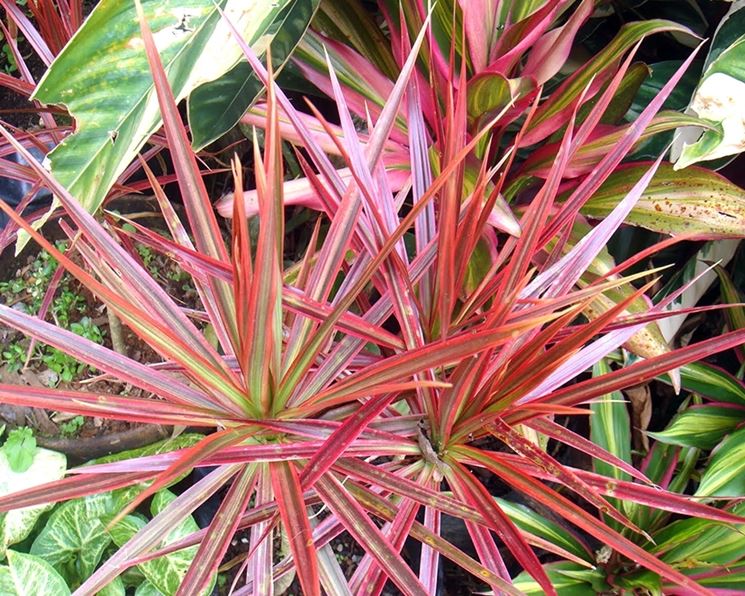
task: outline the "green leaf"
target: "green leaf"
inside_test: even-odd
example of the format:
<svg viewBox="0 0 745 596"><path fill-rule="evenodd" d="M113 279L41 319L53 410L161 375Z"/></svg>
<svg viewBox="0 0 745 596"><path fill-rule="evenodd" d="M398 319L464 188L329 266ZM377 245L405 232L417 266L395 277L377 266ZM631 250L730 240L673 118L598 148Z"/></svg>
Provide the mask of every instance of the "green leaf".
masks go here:
<svg viewBox="0 0 745 596"><path fill-rule="evenodd" d="M519 529L544 539L549 542L582 559L593 562L587 551L577 539L571 533L561 526L532 511L528 507L498 498L495 498L499 505Z"/></svg>
<svg viewBox="0 0 745 596"><path fill-rule="evenodd" d="M725 402L745 406L745 385L735 377L725 371L704 362L700 362L687 365L681 368L682 385L686 390L697 393L716 401Z"/></svg>
<svg viewBox="0 0 745 596"><path fill-rule="evenodd" d="M241 62L218 79L199 86L189 95L188 108L188 117L191 130L193 147L198 150L219 138L236 124L244 113L263 91L265 87L258 79L252 68L246 62ZM266 28L263 34L266 39L271 39L271 54L275 74L280 71L305 33L310 22L318 7L320 0L293 0L280 12Z"/></svg>
<svg viewBox="0 0 745 596"><path fill-rule="evenodd" d="M28 427L21 427L10 431L7 439L3 446L3 450L6 456L12 471L18 473L22 473L28 470L32 464L36 451L36 441L32 429Z"/></svg>
<svg viewBox="0 0 745 596"><path fill-rule="evenodd" d="M710 449L717 445L723 437L745 421L745 409L738 409L706 405L708 406L692 407L677 415L666 429L660 432L650 432L646 434L657 440L670 444L703 449Z"/></svg>
<svg viewBox="0 0 745 596"><path fill-rule="evenodd" d="M17 473L12 470L4 450L0 450L0 497L62 478L65 474L67 463L65 455L60 453L39 448L37 449L30 467L24 473ZM6 548L23 540L29 536L39 517L54 505L50 504L11 510L0 516L0 530L1 534L0 551L0 559L4 554Z"/></svg>
<svg viewBox="0 0 745 596"><path fill-rule="evenodd" d="M630 224L667 234L696 233L709 238L745 236L745 191L715 173L703 168L690 168L682 172L676 172L670 164L662 164L626 220ZM635 164L620 168L612 174L581 210L584 215L595 218L604 218L628 192L649 167Z"/></svg>
<svg viewBox="0 0 745 596"><path fill-rule="evenodd" d="M689 107L690 112L718 126L716 131L693 129L682 130L674 151L678 157L674 168L681 169L698 162L712 160L741 153L745 148L745 106L742 101L745 91L745 28L745 11L741 3L734 3L713 40L703 75Z"/></svg>
<svg viewBox="0 0 745 596"><path fill-rule="evenodd" d="M136 16L134 3L115 0L102 0L70 42L57 57L37 87L34 98L46 104L64 104L76 120L76 132L67 138L48 155L52 173L90 213L96 210L113 184L149 138L161 125L158 103ZM177 101L186 97L199 85L217 79L238 63L242 54L217 9L222 7L257 53L263 53L267 39L262 36L291 0L264 0L247 3L236 0L144 0L142 4Z"/></svg>
<svg viewBox="0 0 745 596"><path fill-rule="evenodd" d="M7 551L9 565L0 567L0 593L4 596L70 596L70 590L60 575L55 571L51 565L42 559L34 556L13 551Z"/></svg>
<svg viewBox="0 0 745 596"><path fill-rule="evenodd" d="M598 568L589 570L575 563L567 562L560 562L544 565L545 570L553 586L561 596L593 596L599 593L604 593L608 588L602 571ZM528 596L545 594L545 590L526 572L521 572L513 581L514 586Z"/></svg>
<svg viewBox="0 0 745 596"><path fill-rule="evenodd" d="M43 529L36 538L31 547L31 553L40 557L55 567L71 586L77 586L94 572L104 552L111 542L105 526L120 511L120 501L110 492L62 503L52 514Z"/></svg>
<svg viewBox="0 0 745 596"><path fill-rule="evenodd" d="M745 428L741 428L727 437L721 444L712 457L696 493L697 496L738 497L745 496Z"/></svg>
<svg viewBox="0 0 745 596"><path fill-rule="evenodd" d="M110 583L98 592L96 596L126 596L126 590L123 582L121 578L117 577Z"/></svg>
<svg viewBox="0 0 745 596"><path fill-rule="evenodd" d="M168 595L176 592L197 551L198 546L193 546L170 554L139 565L138 568L143 574L149 583L159 592ZM138 517L128 515L110 530L111 538L120 548L148 523ZM198 526L190 515L171 531L156 548L162 547L199 530ZM174 494L166 490L157 492L153 499L151 505L151 512L153 516L159 514L172 501L176 498Z"/></svg>
<svg viewBox="0 0 745 596"><path fill-rule="evenodd" d="M745 523L734 526L708 520L696 519L684 519L672 523L654 536L656 545L653 551L662 553L662 560L679 567L722 566L737 562L745 556ZM745 503L739 503L730 509L732 513L742 515L745 511Z"/></svg>

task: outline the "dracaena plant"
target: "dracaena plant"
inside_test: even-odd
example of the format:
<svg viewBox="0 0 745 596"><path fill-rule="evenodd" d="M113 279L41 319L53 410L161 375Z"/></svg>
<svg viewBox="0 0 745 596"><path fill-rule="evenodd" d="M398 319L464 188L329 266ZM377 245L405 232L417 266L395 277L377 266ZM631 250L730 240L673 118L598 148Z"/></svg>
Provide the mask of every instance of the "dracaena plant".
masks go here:
<svg viewBox="0 0 745 596"><path fill-rule="evenodd" d="M331 69L344 143L321 117L317 121L329 142L322 144L245 43L241 45L256 75L267 84L263 144L253 141L259 237L251 242L240 162L234 161L233 236L226 247L149 30L140 15L144 41L191 234L151 177L171 238L163 237L134 223L125 230L104 228L6 132L1 131L62 203L82 266L60 252L7 207L2 208L164 360L160 367L147 366L2 305L0 321L152 394L150 398L0 385L0 401L137 422L199 427L213 432L191 447L164 454L74 468L65 479L0 498L2 510L68 499L142 483L142 490L121 516L195 466L212 470L170 503L81 584L78 594L95 593L127 568L181 548L199 545L178 593L198 594L209 586L237 530L250 531L250 546L236 578L238 593L271 594L274 580L295 572L304 594L381 592L389 580L404 594L434 594L442 557L446 557L499 593L517 593L505 559L508 552L548 595L557 593L536 549L573 560L580 558L530 525L513 521L515 510L491 497L485 476L526 495L556 516L669 581L701 594L707 590L627 537L645 532L608 500L609 496L650 507L725 523L740 523L741 517L664 490L620 458L556 424L554 414L585 414L584 402L744 342L745 331L735 331L572 384L567 384L664 313L666 302L636 315L625 310L651 286L631 287L642 275L621 275L644 255L596 275L580 288L576 283L639 198L660 163L651 165L607 217L573 247L563 251L575 214L635 142L645 126L630 127L600 163L583 176L569 200L558 202L562 176L604 108L601 102L581 125L573 108L554 163L532 201L519 212L520 237L495 234L486 226L520 138L490 167L482 160L470 184L463 184L468 166L491 149L487 138L499 114L469 134L465 95L445 103L440 144L428 147L421 100L411 79L428 29L419 31L381 110L367 119L367 133L358 132L345 98ZM317 226L305 253L285 268L283 169L281 116L307 149L298 157L329 223ZM170 255L192 276L201 299L201 311L183 311L124 249L132 238ZM563 465L540 448L536 435L561 441L629 474L632 480L616 480ZM224 487L219 510L208 528L161 548L163 533ZM411 152L408 180L396 191L386 173L386 159L399 117L408 119L405 141ZM328 544L345 531L365 552L351 577L345 577ZM474 559L441 536L442 515L462 518L477 553ZM617 288L629 289L627 296L592 320L579 316L589 304ZM418 565L409 565L400 553L407 536L422 543ZM277 560L272 536L278 526L289 540L290 554ZM639 118L647 124L675 82L675 76ZM330 146L344 158L349 174L344 179L325 155ZM190 317L210 324L218 341L216 348ZM431 168L427 152L435 152L436 171Z"/></svg>

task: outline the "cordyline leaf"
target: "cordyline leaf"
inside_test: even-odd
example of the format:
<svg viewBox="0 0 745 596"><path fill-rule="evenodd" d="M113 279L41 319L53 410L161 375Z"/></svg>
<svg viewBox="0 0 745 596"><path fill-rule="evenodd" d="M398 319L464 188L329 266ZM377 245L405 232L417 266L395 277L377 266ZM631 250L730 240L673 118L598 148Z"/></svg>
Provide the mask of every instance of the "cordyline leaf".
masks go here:
<svg viewBox="0 0 745 596"><path fill-rule="evenodd" d="M134 4L123 6L116 0L103 0L94 10L71 42L60 54L39 84L33 97L46 104L65 104L77 122L76 132L49 154L52 172L90 213L96 210L117 178L161 123L153 83L144 55ZM156 40L177 99L183 99L200 84L216 79L238 63L241 53L237 45L226 41L226 31L215 3L203 0L170 1L151 0L143 3L147 19L156 33ZM248 6L238 1L222 0L219 4L232 18L248 43L255 45L258 52L262 52L267 41L263 36L290 1L257 1ZM111 97L111 89L117 89L116 100L101 102L100 97Z"/></svg>
<svg viewBox="0 0 745 596"><path fill-rule="evenodd" d="M645 382L657 375L745 343L745 330L739 330L683 347L669 353L647 359L598 377L580 382L574 385L553 391L550 395L545 395L533 401L565 405L577 405L607 393ZM529 416L521 412L507 415L504 418L511 423L520 422Z"/></svg>
<svg viewBox="0 0 745 596"><path fill-rule="evenodd" d="M229 547L235 532L241 520L241 515L247 506L252 493L256 472L255 466L249 465L242 470L235 478L229 491L221 501L220 505L180 586L178 595L200 593L208 587L218 567Z"/></svg>
<svg viewBox="0 0 745 596"><path fill-rule="evenodd" d="M565 171L565 177L572 178L588 173L605 156L609 147L616 143L623 135L629 124L622 127L603 128L580 147L572 157ZM634 146L635 147L654 136L681 126L687 126L703 123L699 118L675 112L665 111L658 114L647 127ZM529 175L543 177L547 175L556 152L557 144L549 144L541 147L530 155L521 169L521 175Z"/></svg>
<svg viewBox="0 0 745 596"><path fill-rule="evenodd" d="M674 171L670 164L662 164L642 196L625 221L655 231L669 234L696 233L705 238L720 238L738 236L745 236L745 192L718 174L702 168L692 167L682 171ZM627 193L633 183L647 166L643 165L630 165L619 168L584 205L580 212L590 217L604 217L617 202L619 198Z"/></svg>
<svg viewBox="0 0 745 596"><path fill-rule="evenodd" d="M448 473L446 477L455 494L478 510L482 516L492 521L497 534L520 564L545 589L547 594L556 594L537 557L519 532L518 529L485 488L466 468L457 464L453 465L448 462Z"/></svg>
<svg viewBox="0 0 745 596"><path fill-rule="evenodd" d="M367 513L338 480L327 474L316 482L316 490L329 508L340 520L346 529L359 544L363 544L367 552L373 556L381 567L385 570L392 582L406 595L417 595L426 596L426 592L416 576L411 569L403 560L399 554L369 517Z"/></svg>
<svg viewBox="0 0 745 596"><path fill-rule="evenodd" d="M530 126L530 130L522 140L522 146L529 146L545 138L565 124L567 115L571 112L573 105L591 83L597 90L603 78L608 76L609 69L630 49L640 40L651 34L668 31L691 33L686 27L670 21L650 19L650 20L626 24L614 39L592 60L563 83L538 110Z"/></svg>
<svg viewBox="0 0 745 596"><path fill-rule="evenodd" d="M584 470L574 469L574 472L588 484L604 494L665 511L727 523L743 523L745 518L723 509L719 509L699 502L691 497L653 486L643 485L627 481L615 480ZM503 453L502 457L517 469L534 478L540 478L551 481L554 475L516 456Z"/></svg>
<svg viewBox="0 0 745 596"><path fill-rule="evenodd" d="M411 529L411 536L425 545L431 546L434 550L452 561L478 578L487 583L497 590L513 595L520 594L512 585L461 551L451 543L441 537L438 533L434 533L418 522L414 522ZM388 521L393 520L397 510L390 502L373 492L368 490L357 484L349 482L346 485L360 504L371 513Z"/></svg>
<svg viewBox="0 0 745 596"><path fill-rule="evenodd" d="M168 295L142 268L104 229L4 128L0 126L0 133L26 160L65 206L67 212L83 232L84 236L99 252L96 260L89 260L88 264L102 275L112 284L114 291L99 281L57 249L3 202L0 207L13 221L27 232L67 270L80 280L86 287L116 310L116 314L151 345L159 348L171 358L183 362L187 370L207 384L216 383L221 387L217 398L229 410L241 412L230 400L240 403L245 401L230 378L232 374L215 350ZM136 308L132 300L124 300L121 295L124 282L128 282L127 293L135 300L146 305L148 312ZM63 330L57 329L52 333L64 335ZM187 388L187 392L193 395L195 391ZM197 403L207 397L203 396L193 403ZM176 395L174 401L184 401ZM115 263L116 275L111 274ZM127 359L130 366L135 363ZM217 368L223 372L215 374ZM110 266L105 264L110 259Z"/></svg>
<svg viewBox="0 0 745 596"><path fill-rule="evenodd" d="M52 503L114 490L142 482L151 479L157 472L138 472L125 473L117 472L110 474L97 474L87 475L83 477L73 476L0 497L0 512L30 506L47 503Z"/></svg>
<svg viewBox="0 0 745 596"><path fill-rule="evenodd" d="M226 422L225 412L183 406L160 400L131 397L68 390L0 384L0 399L3 403L15 405L62 411L73 414L104 417L124 421L169 425L200 426L213 427L218 420Z"/></svg>
<svg viewBox="0 0 745 596"><path fill-rule="evenodd" d="M318 566L307 509L303 501L303 492L294 462L280 462L270 465L273 487L284 529L288 536L298 576L304 594L320 596L320 586Z"/></svg>
<svg viewBox="0 0 745 596"><path fill-rule="evenodd" d="M180 382L171 376L159 372L71 332L42 321L0 304L0 321L41 341L60 349L91 366L98 368L147 391L151 391L176 403L199 405L210 410L214 405L204 394Z"/></svg>

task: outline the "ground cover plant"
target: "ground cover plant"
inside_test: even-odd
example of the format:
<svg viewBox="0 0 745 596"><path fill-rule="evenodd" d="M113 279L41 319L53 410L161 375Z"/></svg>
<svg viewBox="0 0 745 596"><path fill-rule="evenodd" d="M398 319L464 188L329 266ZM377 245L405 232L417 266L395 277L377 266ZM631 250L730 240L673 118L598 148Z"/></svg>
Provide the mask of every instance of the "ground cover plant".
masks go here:
<svg viewBox="0 0 745 596"><path fill-rule="evenodd" d="M677 418L639 467L631 457L631 429L617 391L660 377L702 393L726 386L736 395L742 384L724 374L702 389L703 373L686 365L745 344L743 327L676 348L668 346L655 324L692 285L687 281L653 303L647 299L663 271L633 269L649 257L690 237L742 236L743 191L705 168L678 174L660 160L621 164L643 137L688 123L707 124L691 116L658 113L692 59L682 64L630 124L607 120L630 83L634 46L645 33L684 29L670 22L629 25L618 43L549 92L540 88L557 74L567 55L562 40L588 17L591 3L520 3L526 12L506 16L488 3L473 3L501 22L498 43L478 31L479 16L442 3L431 15L413 1L397 12L381 3L394 51L377 56L389 81L329 37L324 55L316 32L298 57L308 78L334 99L338 125L312 107L299 112L236 29L230 29L267 95L245 121L264 130L252 134L252 191L244 191L245 168L237 157L231 161L233 193L219 205L232 216L230 236L225 240L145 15L137 14L162 121L186 216L180 219L148 165L143 165L170 233L163 235L115 213L98 220L3 127L3 139L26 160L36 183L50 188L63 207L61 226L72 245L63 253L4 203L0 208L160 357L153 367L7 305L0 305L0 322L145 392L148 396L0 384L0 402L201 431L184 443L72 468L64 478L0 497L2 511L59 503L28 553L10 547L0 578L8 587L26 572L53 578L59 591L124 593L125 585L166 593L209 593L220 568L232 568L236 593L268 594L293 576L303 594L380 593L393 586L404 594L435 594L444 558L496 593L643 590L711 594L727 565L740 566L740 508L715 507L721 497L741 496L722 461L731 449L714 456L699 479L698 446L685 444ZM55 528L87 507L96 520L97 556L52 560ZM152 252L167 255L191 277L200 299L196 308L185 307L166 293L146 261ZM605 247L624 220L674 235L616 264ZM321 212L303 252L287 252L285 207L292 202L309 205ZM330 544L344 533L363 554L346 576ZM473 548L470 554L443 535L444 517L461 519ZM547 448L549 441L592 457L592 469L568 465ZM219 507L208 528L197 530L188 517L215 494ZM283 140L293 143L304 179L285 182ZM698 534L728 544L702 562L680 551L699 549ZM590 440L559 423L564 417L585 418L593 411ZM206 475L176 496L165 491L197 466ZM349 69L363 72L377 103L350 87ZM236 532L248 534L249 551L224 561ZM447 52L433 41L450 22ZM509 501L507 489L528 499L530 510ZM401 554L407 540L421 544L416 557ZM622 346L644 358L621 363ZM682 312L715 312L719 306Z"/></svg>

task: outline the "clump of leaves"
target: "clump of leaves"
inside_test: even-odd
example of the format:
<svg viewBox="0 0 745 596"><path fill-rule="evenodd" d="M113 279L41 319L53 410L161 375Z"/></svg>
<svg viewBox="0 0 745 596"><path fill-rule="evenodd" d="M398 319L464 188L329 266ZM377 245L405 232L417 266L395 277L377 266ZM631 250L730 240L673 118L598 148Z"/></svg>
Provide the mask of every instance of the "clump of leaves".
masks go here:
<svg viewBox="0 0 745 596"><path fill-rule="evenodd" d="M743 518L666 490L621 459L555 423L555 414L585 414L584 403L744 342L745 331L738 330L568 384L664 314L668 301L642 311L630 309L652 285L633 286L646 274L623 275L642 255L580 280L655 176L659 160L637 177L602 221L573 246L568 240L579 211L637 141L681 73L589 168L577 174L570 197L560 202L561 183L620 84L627 61L582 121L577 101L550 118L565 124L553 159L530 202L519 208L509 235L486 227L517 149L536 123L537 95L527 102L528 116L504 154L492 165L478 159L510 106L503 106L471 129L466 95L446 96L436 143L428 142L415 67L428 32L425 21L377 113L364 115L369 133L359 134L332 69L330 78L345 141L321 117L322 144L248 47L241 44L256 75L267 85L264 150L254 141L258 238L251 243L241 165L235 159L232 238L226 248L150 32L141 17L142 31L193 242L154 179L150 177L170 232L170 239L133 223L135 230L113 232L171 255L193 278L204 310L186 313L152 278L147 270L4 130L0 130L60 200L70 221L65 226L86 267L63 255L5 205L3 209L162 358L166 366L148 367L53 325L0 305L0 321L155 396L146 398L0 385L0 401L130 421L206 428L214 431L193 445L177 451L76 468L66 479L0 498L1 510L101 493L150 481L111 523L121 521L146 499L198 465L211 471L125 537L127 541L80 585L80 593L96 593L125 571L181 549L197 547L177 593L199 593L210 586L236 530L249 531L251 546L236 577L245 592L270 594L274 581L295 572L305 594L361 592L380 593L389 580L405 594L434 594L441 557L448 558L499 593L518 593L504 559L507 551L547 595L558 593L536 550L593 565L531 524L513 521L518 512L491 496L485 478L505 484L664 580L700 593L705 590L694 580L628 538L648 534L609 498L723 523L740 523ZM284 208L292 183L284 184L281 139L290 128L308 152L297 157L330 225L324 233L318 225L303 257L284 266ZM631 480L616 480L561 464L530 438L537 435L565 443L627 473ZM211 525L163 546L162 537L223 487L227 490ZM344 531L365 551L351 578L345 578L328 543ZM475 559L444 539L439 526L443 513L463 519L477 554ZM393 138L404 139L410 155L404 184L394 189L385 167ZM407 536L422 542L418 574L400 555ZM592 318L580 316L594 302L622 287L626 294ZM290 554L276 559L272 532L279 526L289 539ZM217 349L186 314L208 321L217 339ZM344 158L348 171L337 172L324 150L331 147ZM402 116L409 123L405 131L395 129ZM466 185L468 166L479 163ZM451 82L463 79L451 66Z"/></svg>

